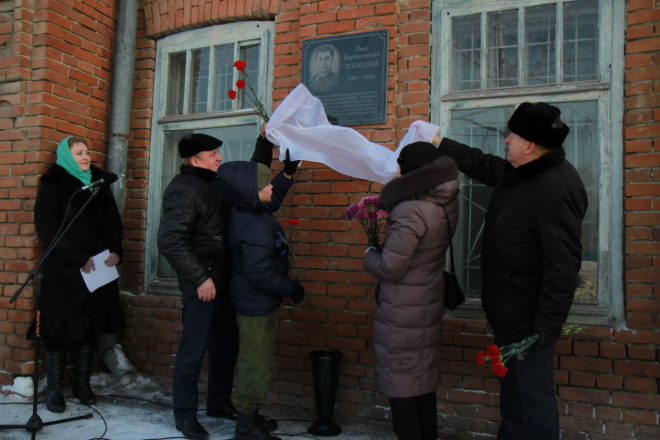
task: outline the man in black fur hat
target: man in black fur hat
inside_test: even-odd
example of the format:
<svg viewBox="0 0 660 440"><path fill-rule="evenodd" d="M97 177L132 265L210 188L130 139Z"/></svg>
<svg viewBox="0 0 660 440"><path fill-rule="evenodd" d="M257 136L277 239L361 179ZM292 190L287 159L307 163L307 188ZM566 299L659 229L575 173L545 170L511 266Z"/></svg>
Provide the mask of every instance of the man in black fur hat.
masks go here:
<svg viewBox="0 0 660 440"><path fill-rule="evenodd" d="M587 198L584 186L576 170L566 159L562 145L570 129L561 121L559 109L543 102L534 103L524 102L518 106L507 124L511 133L506 139L506 159L491 155L451 140L435 137L434 144L439 146L439 153L453 158L463 174L494 188L485 219L481 261L482 283L482 305L499 347L536 335L536 342L522 360L514 357L507 361L508 373L500 379L501 391L500 404L502 420L497 438L501 440L516 439L555 440L559 437L558 411L553 382L553 347L567 318L576 288L581 261L581 224L587 208Z"/></svg>
<svg viewBox="0 0 660 440"><path fill-rule="evenodd" d="M175 362L173 380L173 405L176 427L187 439L207 439L210 435L197 420L198 400L199 394L197 384L207 348L209 352L207 414L212 417L237 420L237 412L230 399L238 347L238 331L235 311L230 300L231 255L227 238L228 218L233 204L220 188L216 173L223 159L218 150L223 142L207 134L195 133L183 136L178 145L180 157L184 159L180 174L173 179L166 189L163 198L163 210L158 235L159 250L176 272L182 296L183 310L181 316L183 328ZM264 137L265 124L257 141L252 160L270 167L273 144Z"/></svg>

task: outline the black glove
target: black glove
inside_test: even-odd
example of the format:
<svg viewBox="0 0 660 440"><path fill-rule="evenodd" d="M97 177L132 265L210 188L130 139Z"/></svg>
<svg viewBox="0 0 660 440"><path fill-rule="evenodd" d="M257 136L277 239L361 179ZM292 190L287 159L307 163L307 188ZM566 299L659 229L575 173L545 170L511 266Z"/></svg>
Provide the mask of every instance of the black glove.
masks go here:
<svg viewBox="0 0 660 440"><path fill-rule="evenodd" d="M551 346L555 343L558 338L558 335L553 334L541 330L537 330L536 333L538 337L532 348L532 351L540 350Z"/></svg>
<svg viewBox="0 0 660 440"><path fill-rule="evenodd" d="M300 160L292 161L290 160L289 149L287 149L285 153L285 158L283 161L284 165L284 169L283 172L288 175L291 176L295 174L297 170L297 168L300 162Z"/></svg>
<svg viewBox="0 0 660 440"><path fill-rule="evenodd" d="M298 282L294 282L294 290L290 297L293 303L299 303L303 300L305 291L303 286L299 283Z"/></svg>
<svg viewBox="0 0 660 440"><path fill-rule="evenodd" d="M260 136L257 139L255 146L255 150L251 159L251 161L262 163L270 168L273 154L273 150L274 146L267 138Z"/></svg>

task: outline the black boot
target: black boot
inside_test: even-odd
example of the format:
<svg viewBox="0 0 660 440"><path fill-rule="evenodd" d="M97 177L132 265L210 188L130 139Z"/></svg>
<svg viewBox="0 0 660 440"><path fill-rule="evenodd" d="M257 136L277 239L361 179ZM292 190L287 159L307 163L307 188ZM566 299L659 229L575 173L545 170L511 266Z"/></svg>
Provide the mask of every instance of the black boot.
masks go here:
<svg viewBox="0 0 660 440"><path fill-rule="evenodd" d="M63 378L67 355L67 351L46 351L46 358L45 360L47 376L46 402L48 411L55 413L61 413L65 411L65 402L63 394Z"/></svg>
<svg viewBox="0 0 660 440"><path fill-rule="evenodd" d="M279 426L276 420L272 418L264 416L260 414L257 414L257 422L259 426L264 432L269 433L276 430Z"/></svg>
<svg viewBox="0 0 660 440"><path fill-rule="evenodd" d="M238 413L238 420L236 426L234 440L282 440L278 437L272 436L263 430L259 425L259 415L256 410L248 414Z"/></svg>
<svg viewBox="0 0 660 440"><path fill-rule="evenodd" d="M74 368L73 391L73 396L80 399L80 402L85 405L93 405L97 403L97 397L90 387L90 381L92 361L94 350L94 346L76 346L74 349Z"/></svg>

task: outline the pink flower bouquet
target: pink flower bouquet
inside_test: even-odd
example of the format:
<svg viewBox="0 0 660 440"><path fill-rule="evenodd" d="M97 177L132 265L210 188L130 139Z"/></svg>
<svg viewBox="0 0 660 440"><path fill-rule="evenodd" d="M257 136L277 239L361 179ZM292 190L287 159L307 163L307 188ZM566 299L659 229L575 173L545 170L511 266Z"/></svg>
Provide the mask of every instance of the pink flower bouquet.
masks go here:
<svg viewBox="0 0 660 440"><path fill-rule="evenodd" d="M385 220L389 214L381 208L380 197L375 196L371 197L365 197L355 204L349 206L344 213L345 220L357 220L362 226L367 235L368 245L380 250L379 236L382 225L381 220Z"/></svg>

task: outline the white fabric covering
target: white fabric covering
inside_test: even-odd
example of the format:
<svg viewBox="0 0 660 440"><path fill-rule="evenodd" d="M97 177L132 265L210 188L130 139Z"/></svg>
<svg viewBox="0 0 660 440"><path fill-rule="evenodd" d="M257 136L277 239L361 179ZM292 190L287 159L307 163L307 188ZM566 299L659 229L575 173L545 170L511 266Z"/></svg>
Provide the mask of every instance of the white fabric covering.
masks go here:
<svg viewBox="0 0 660 440"><path fill-rule="evenodd" d="M352 177L379 182L384 184L396 177L398 156L401 149L412 142L421 141L430 142L440 127L423 121L414 121L395 152L382 145L370 142L363 136L351 128L332 125L328 122L322 103L308 91L304 85L300 84L289 94L271 116L267 126L266 133L269 140L280 147L280 160L284 159L285 151L289 149L291 160L307 160L323 163L338 172Z"/></svg>

